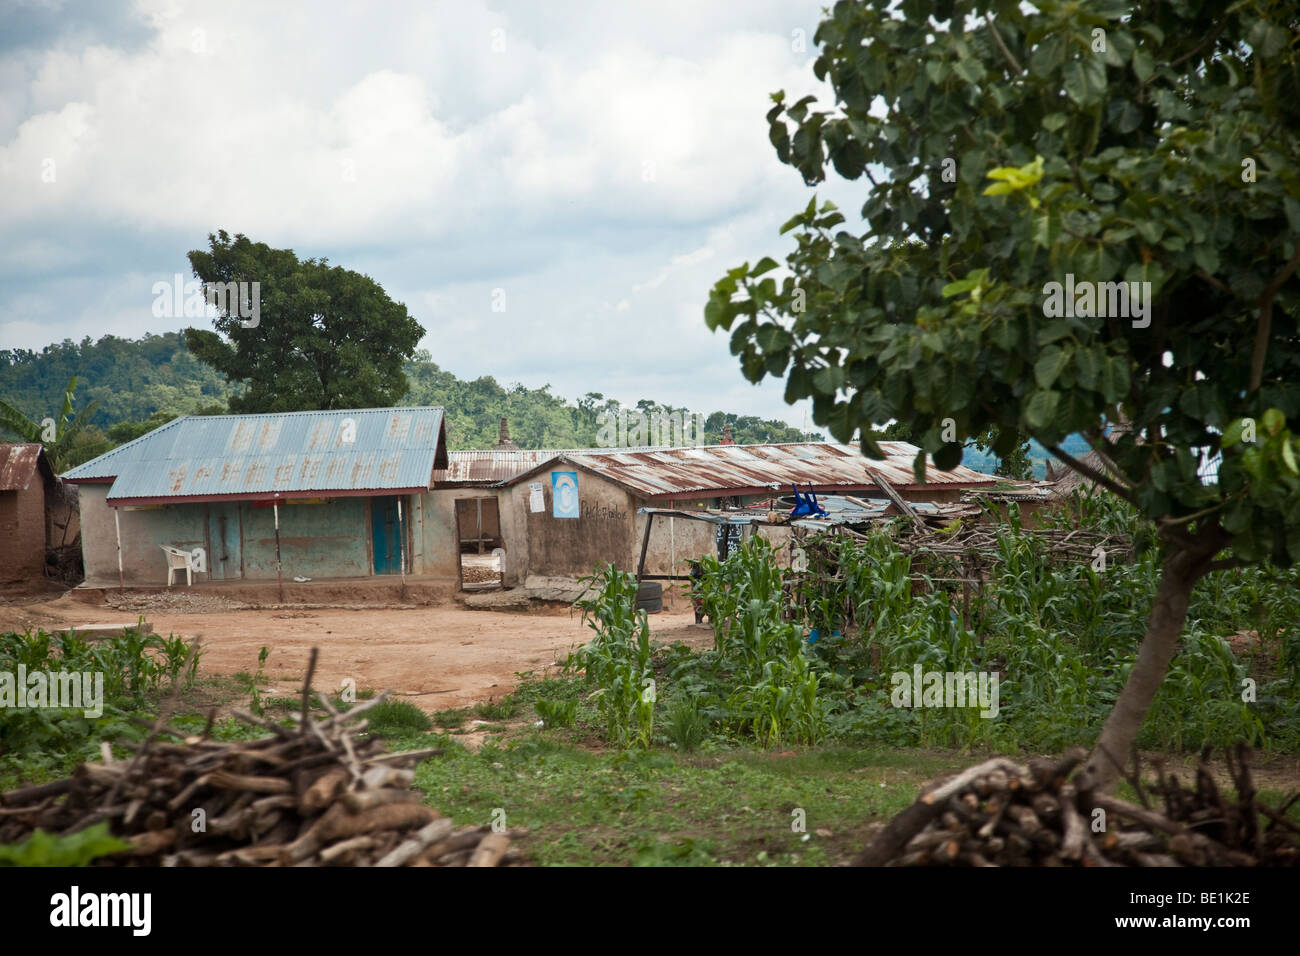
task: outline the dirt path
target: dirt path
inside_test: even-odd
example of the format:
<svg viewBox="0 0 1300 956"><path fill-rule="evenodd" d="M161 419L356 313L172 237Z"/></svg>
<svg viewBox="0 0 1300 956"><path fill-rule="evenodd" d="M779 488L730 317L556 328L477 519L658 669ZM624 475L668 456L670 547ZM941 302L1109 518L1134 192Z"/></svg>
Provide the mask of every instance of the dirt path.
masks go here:
<svg viewBox="0 0 1300 956"><path fill-rule="evenodd" d="M579 614L561 610L514 613L467 610L458 605L416 608L207 610L195 612L165 608L128 612L89 605L65 598L0 607L0 629L129 621L142 612L158 634L202 638L204 650L200 670L201 676L256 672L260 647L272 647L263 672L268 685L301 682L312 646L321 648L314 687L339 688L346 677L355 681L358 689L390 690L429 712L500 698L515 689L517 672L540 673L565 657L571 648L589 639L592 631L582 626ZM692 612L688 609L651 615L652 638L667 644L680 639L696 647L712 643L711 629L694 626Z"/></svg>

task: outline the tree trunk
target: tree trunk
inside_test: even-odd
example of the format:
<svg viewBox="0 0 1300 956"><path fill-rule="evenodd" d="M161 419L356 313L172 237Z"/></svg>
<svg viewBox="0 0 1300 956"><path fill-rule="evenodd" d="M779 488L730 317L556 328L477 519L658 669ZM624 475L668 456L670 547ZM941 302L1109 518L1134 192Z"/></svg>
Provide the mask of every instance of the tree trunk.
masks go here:
<svg viewBox="0 0 1300 956"><path fill-rule="evenodd" d="M1086 766L1100 789L1111 789L1122 773L1120 765L1127 762L1139 731L1176 651L1195 582L1208 571L1208 565L1223 543L1218 527L1187 540L1188 547L1175 543L1164 563L1145 635L1129 677L1117 700Z"/></svg>

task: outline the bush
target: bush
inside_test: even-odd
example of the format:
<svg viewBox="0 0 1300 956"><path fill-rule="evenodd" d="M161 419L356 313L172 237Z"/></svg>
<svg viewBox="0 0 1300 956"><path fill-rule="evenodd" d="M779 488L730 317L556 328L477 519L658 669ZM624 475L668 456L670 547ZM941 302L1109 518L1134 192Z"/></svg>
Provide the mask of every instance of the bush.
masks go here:
<svg viewBox="0 0 1300 956"><path fill-rule="evenodd" d="M408 701L387 699L372 707L365 713L368 723L369 732L378 736L393 737L426 732L432 729L433 723L429 716Z"/></svg>

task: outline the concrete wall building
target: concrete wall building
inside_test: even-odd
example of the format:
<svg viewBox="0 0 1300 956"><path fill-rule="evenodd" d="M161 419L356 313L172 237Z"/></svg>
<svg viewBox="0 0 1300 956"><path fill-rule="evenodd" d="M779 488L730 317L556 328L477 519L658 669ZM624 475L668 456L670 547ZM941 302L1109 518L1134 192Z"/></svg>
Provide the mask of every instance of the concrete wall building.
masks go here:
<svg viewBox="0 0 1300 956"><path fill-rule="evenodd" d="M202 554L200 580L276 580L278 568L283 577L348 578L405 573L456 580L457 556L449 529L450 517L430 495L431 475L447 465L442 409L433 407L182 417L68 472L65 479L79 484L82 506L83 550L88 585L156 585L166 581L167 562L162 545Z"/></svg>

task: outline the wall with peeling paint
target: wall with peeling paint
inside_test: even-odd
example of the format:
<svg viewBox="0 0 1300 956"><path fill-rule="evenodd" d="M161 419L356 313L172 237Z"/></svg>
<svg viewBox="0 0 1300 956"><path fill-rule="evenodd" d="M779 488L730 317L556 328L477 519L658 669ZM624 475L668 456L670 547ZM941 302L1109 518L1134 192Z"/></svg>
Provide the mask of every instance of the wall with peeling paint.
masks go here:
<svg viewBox="0 0 1300 956"><path fill-rule="evenodd" d="M370 503L366 497L333 498L326 504L282 504L279 509L282 574L285 580L300 576L316 579L369 576L372 572L371 548ZM248 580L276 580L274 510L270 507L254 507L247 501L241 504L243 579ZM189 507L205 508L202 504Z"/></svg>
<svg viewBox="0 0 1300 956"><path fill-rule="evenodd" d="M364 497L332 498L320 504L280 504L281 565L285 581L300 576L315 579L373 577L371 501ZM212 541L211 509L231 505L199 502L138 509L120 508L124 580L127 585L154 586L166 584L167 565L161 544L190 550L203 546L211 563L221 560L221 541ZM450 496L444 505L442 492L403 498L408 573L456 579L456 557L449 524ZM272 581L276 579L274 509L240 501L228 512L237 523L238 548L224 574L225 580ZM81 484L83 554L88 584L114 586L119 582L113 509L106 505L107 484ZM197 574L196 582L209 580L213 575Z"/></svg>
<svg viewBox="0 0 1300 956"><path fill-rule="evenodd" d="M120 509L124 583L150 586L165 585L167 580L167 559L160 546L166 545L190 550L208 546L206 515L202 505L184 504L134 510ZM105 502L109 484L81 484L79 488L81 511L83 558L87 584L105 586L119 583L114 512ZM195 581L206 580L206 575L196 575Z"/></svg>
<svg viewBox="0 0 1300 956"><path fill-rule="evenodd" d="M413 507L418 520L412 527L412 549L417 558L412 564L414 573L456 581L459 571L454 512L454 499L463 495L454 490L439 490L412 497L415 502Z"/></svg>

